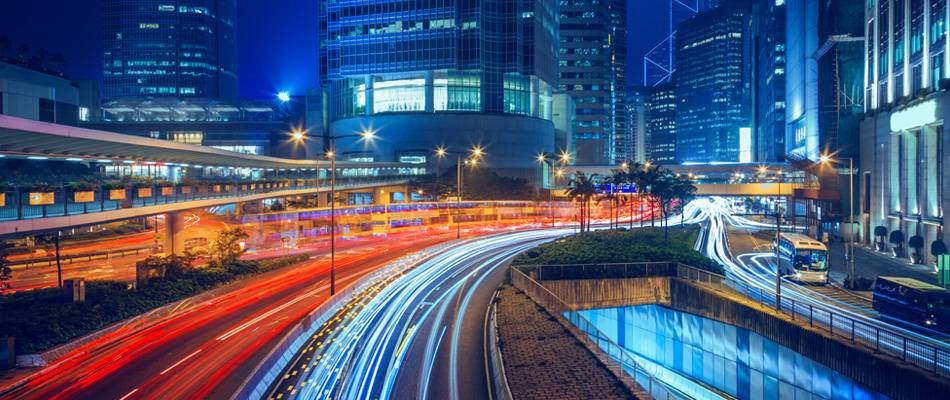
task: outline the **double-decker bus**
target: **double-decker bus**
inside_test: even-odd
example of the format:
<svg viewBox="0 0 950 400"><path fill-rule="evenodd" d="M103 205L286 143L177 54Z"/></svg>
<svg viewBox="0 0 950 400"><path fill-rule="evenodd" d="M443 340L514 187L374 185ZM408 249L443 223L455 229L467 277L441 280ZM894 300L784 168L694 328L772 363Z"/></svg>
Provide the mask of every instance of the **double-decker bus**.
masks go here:
<svg viewBox="0 0 950 400"><path fill-rule="evenodd" d="M828 284L829 255L827 247L819 241L805 235L797 233L781 233L777 244L779 251L779 273L791 279L802 282L824 284Z"/></svg>

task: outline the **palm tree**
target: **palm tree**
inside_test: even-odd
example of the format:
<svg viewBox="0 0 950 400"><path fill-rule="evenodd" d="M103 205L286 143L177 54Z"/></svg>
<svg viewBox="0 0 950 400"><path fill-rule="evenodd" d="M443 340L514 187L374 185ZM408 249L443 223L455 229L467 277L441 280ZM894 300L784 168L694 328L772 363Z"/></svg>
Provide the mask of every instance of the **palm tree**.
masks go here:
<svg viewBox="0 0 950 400"><path fill-rule="evenodd" d="M634 190L635 191L639 191L640 187L639 182L639 175L642 171L643 165L637 162L629 162L626 171L621 171L620 175L616 177L616 180L622 184L632 185ZM633 229L634 202L632 198L633 194L632 192L628 201L630 208L630 213L629 228Z"/></svg>
<svg viewBox="0 0 950 400"><path fill-rule="evenodd" d="M579 172L569 184L569 188L567 192L568 197L572 199L581 199L580 212L580 231L583 232L589 230L590 210L590 200L596 193L596 187L594 183L595 174L589 176Z"/></svg>
<svg viewBox="0 0 950 400"><path fill-rule="evenodd" d="M663 172L657 165L644 165L637 175L637 185L642 196L646 197L651 206L655 204L657 199L654 187L660 180ZM655 212L651 212L651 226L655 226Z"/></svg>
<svg viewBox="0 0 950 400"><path fill-rule="evenodd" d="M693 184L691 179L687 177L677 177L672 189L673 198L678 201L678 205L681 215L681 225L685 224L685 219L684 206L694 197L697 190L696 186Z"/></svg>
<svg viewBox="0 0 950 400"><path fill-rule="evenodd" d="M619 194L611 190L600 195L599 202L607 202L609 207L609 211L610 229L614 229L614 217L615 205L619 198ZM619 223L619 217L618 220Z"/></svg>
<svg viewBox="0 0 950 400"><path fill-rule="evenodd" d="M674 177L666 171L660 171L650 188L651 197L659 209L661 218L661 223L664 227L664 238L668 240L668 224L667 222L674 197L673 195Z"/></svg>

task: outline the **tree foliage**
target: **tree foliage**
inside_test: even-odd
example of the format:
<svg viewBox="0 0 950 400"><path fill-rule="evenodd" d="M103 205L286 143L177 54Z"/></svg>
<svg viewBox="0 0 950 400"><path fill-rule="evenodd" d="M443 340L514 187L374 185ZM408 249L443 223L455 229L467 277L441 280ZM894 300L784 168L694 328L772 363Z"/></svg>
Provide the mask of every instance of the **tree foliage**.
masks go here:
<svg viewBox="0 0 950 400"><path fill-rule="evenodd" d="M248 233L241 228L233 228L221 231L211 244L211 256L214 261L221 264L234 264L246 250L243 244L245 240L249 237Z"/></svg>
<svg viewBox="0 0 950 400"><path fill-rule="evenodd" d="M528 250L515 258L511 264L515 265L580 264L646 262L677 262L720 274L724 271L719 264L693 249L694 244L699 233L699 227L695 226L671 228L668 236L658 228L645 228L630 230L601 231L583 235L572 236Z"/></svg>

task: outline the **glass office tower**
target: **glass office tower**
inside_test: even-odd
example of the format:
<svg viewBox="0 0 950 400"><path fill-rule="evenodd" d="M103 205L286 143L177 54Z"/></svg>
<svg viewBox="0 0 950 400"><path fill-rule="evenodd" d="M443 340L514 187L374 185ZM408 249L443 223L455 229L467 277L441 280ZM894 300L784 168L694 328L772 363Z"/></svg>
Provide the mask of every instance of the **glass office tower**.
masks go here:
<svg viewBox="0 0 950 400"><path fill-rule="evenodd" d="M625 72L626 50L626 2L618 0L592 1L586 0L561 0L560 5L560 89L571 95L576 104L575 137L578 164L606 164L633 157L628 152L632 139L627 136L625 114L626 77Z"/></svg>
<svg viewBox="0 0 950 400"><path fill-rule="evenodd" d="M383 139L369 146L353 142L337 144L338 152L351 159L387 161L432 162L432 149L445 145L460 150L476 145L487 146L489 168L518 169L531 165L530 155L553 150L552 89L557 83L557 35L556 2L552 0L527 0L523 1L479 0L356 1L341 0L321 4L321 82L329 91L330 131L332 135L345 135L372 129Z"/></svg>
<svg viewBox="0 0 950 400"><path fill-rule="evenodd" d="M678 25L675 81L677 98L676 135L676 157L678 162L720 162L740 160L740 130L749 129L747 79L746 30L747 7L740 1L723 3L715 9L703 12Z"/></svg>
<svg viewBox="0 0 950 400"><path fill-rule="evenodd" d="M103 5L103 69L102 92L104 102L124 97L197 97L230 99L236 97L236 46L235 42L236 0L104 0Z"/></svg>

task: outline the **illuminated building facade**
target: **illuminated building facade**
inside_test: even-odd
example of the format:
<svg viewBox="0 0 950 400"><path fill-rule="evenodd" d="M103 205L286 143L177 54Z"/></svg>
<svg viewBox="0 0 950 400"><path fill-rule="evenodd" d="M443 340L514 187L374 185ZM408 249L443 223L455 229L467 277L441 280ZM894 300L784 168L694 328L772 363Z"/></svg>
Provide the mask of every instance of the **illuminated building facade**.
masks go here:
<svg viewBox="0 0 950 400"><path fill-rule="evenodd" d="M720 162L740 160L740 130L749 128L748 110L749 106L747 85L748 77L746 47L748 7L740 1L723 3L717 8L700 13L679 25L676 44L677 68L674 75L678 105L676 111L676 157L678 162Z"/></svg>
<svg viewBox="0 0 950 400"><path fill-rule="evenodd" d="M560 37L559 61L560 69L560 88L572 96L576 106L576 116L574 133L578 164L603 164L628 158L626 151L631 147L625 130L626 120L625 100L626 88L625 64L626 58L626 1L616 0L593 1L589 0L561 0L559 9Z"/></svg>
<svg viewBox="0 0 950 400"><path fill-rule="evenodd" d="M929 247L935 241L946 241L944 211L949 207L947 194L950 187L947 172L948 153L945 124L950 117L950 95L947 84L950 73L947 68L950 51L948 40L948 6L946 0L875 0L867 2L863 15L864 38L863 49L865 90L863 96L866 113L860 124L860 170L856 178L860 187L859 205L862 240L872 244L875 226L884 226L888 232L901 231L905 241L916 235L923 237L924 247L921 251L925 262L935 261ZM909 248L908 255L915 251Z"/></svg>
<svg viewBox="0 0 950 400"><path fill-rule="evenodd" d="M672 164L676 162L676 141L677 133L676 120L677 100L675 83L667 82L652 87L649 103L649 114L648 129L649 135L648 160L658 164Z"/></svg>
<svg viewBox="0 0 950 400"><path fill-rule="evenodd" d="M123 97L230 98L236 97L236 0L189 0L167 1L107 0L102 2L103 18L103 64L102 97L107 101Z"/></svg>
<svg viewBox="0 0 950 400"><path fill-rule="evenodd" d="M329 91L330 135L346 135L372 129L383 139L369 146L353 141L339 141L336 146L343 157L387 161L434 162L431 150L442 145L458 150L480 145L487 147L486 166L500 170L536 168L529 155L553 150L552 93L557 84L557 3L553 0L508 1L498 0L477 0L365 1L343 0L325 3L321 8L321 81Z"/></svg>

